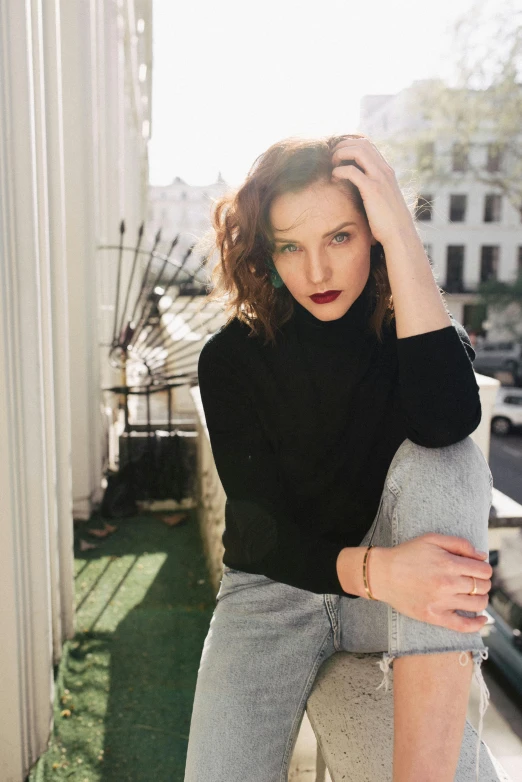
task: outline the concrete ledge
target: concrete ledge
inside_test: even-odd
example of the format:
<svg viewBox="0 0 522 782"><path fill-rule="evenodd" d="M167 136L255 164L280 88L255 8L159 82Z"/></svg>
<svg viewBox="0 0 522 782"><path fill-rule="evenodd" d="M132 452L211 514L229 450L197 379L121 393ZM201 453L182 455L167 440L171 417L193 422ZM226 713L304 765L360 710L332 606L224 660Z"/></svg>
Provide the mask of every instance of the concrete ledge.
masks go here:
<svg viewBox="0 0 522 782"><path fill-rule="evenodd" d="M384 677L378 665L382 654L362 654L339 652L328 659L319 670L307 706L307 714L313 729L321 752L333 782L341 782L348 779L352 782L392 782L393 748L393 668L391 668L390 687L387 693L384 687L376 689ZM455 782L476 782L475 771L477 732L467 720ZM513 782L482 740L480 754L480 782ZM324 779L324 771L319 762L316 780L320 782Z"/></svg>

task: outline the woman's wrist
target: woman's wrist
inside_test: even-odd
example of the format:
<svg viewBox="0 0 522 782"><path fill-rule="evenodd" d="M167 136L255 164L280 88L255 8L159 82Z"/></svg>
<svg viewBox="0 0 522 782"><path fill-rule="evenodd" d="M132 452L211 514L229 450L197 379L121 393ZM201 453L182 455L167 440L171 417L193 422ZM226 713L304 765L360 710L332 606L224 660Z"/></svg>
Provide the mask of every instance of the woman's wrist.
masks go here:
<svg viewBox="0 0 522 782"><path fill-rule="evenodd" d="M368 546L344 547L340 552L337 559L337 572L340 584L345 592L369 599L364 585L363 574L363 566L364 556L367 550ZM373 546L369 554L367 562L367 576L372 595L379 600L384 600L387 592L386 586L388 575L388 557L389 549L378 546Z"/></svg>
<svg viewBox="0 0 522 782"><path fill-rule="evenodd" d="M337 559L337 572L340 584L345 592L369 599L364 585L363 572L363 564L367 546L360 546L356 547L346 547L341 550ZM386 592L386 549L382 547L372 547L367 562L367 575L372 593L376 599L383 599Z"/></svg>
<svg viewBox="0 0 522 782"><path fill-rule="evenodd" d="M360 547L345 547L339 553L337 560L337 572L339 581L343 590L349 594L360 596L365 596L362 574L363 559L366 548Z"/></svg>
<svg viewBox="0 0 522 782"><path fill-rule="evenodd" d="M387 585L389 581L389 557L390 549L385 547L377 546L372 546L367 559L366 574L369 588L372 595L376 600L386 601L386 596L388 592ZM365 591L365 596L369 598ZM362 547L366 550L368 547Z"/></svg>

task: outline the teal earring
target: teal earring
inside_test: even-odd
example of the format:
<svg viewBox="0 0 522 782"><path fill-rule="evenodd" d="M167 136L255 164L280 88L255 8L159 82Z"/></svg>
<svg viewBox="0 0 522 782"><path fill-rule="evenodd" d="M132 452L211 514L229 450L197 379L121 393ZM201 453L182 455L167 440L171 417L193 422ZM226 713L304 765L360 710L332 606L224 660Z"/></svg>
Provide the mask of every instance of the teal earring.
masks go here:
<svg viewBox="0 0 522 782"><path fill-rule="evenodd" d="M278 288L283 287L284 283L277 270L273 261L271 257L269 257L266 262L267 265L270 271L270 276L271 282L274 288Z"/></svg>

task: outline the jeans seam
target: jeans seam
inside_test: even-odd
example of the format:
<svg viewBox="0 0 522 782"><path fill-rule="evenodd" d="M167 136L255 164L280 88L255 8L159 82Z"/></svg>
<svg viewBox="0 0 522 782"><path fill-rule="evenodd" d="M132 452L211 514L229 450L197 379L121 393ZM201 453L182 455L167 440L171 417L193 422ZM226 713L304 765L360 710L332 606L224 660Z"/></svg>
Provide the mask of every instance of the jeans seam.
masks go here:
<svg viewBox="0 0 522 782"><path fill-rule="evenodd" d="M390 490L395 496L397 498L399 497L401 493L401 489L392 476L389 476L387 481L387 485Z"/></svg>
<svg viewBox="0 0 522 782"><path fill-rule="evenodd" d="M330 623L332 628L333 634L334 647L336 651L341 651L341 645L338 641L338 639L340 628L340 623L338 615L340 597L336 595L325 594L324 599Z"/></svg>
<svg viewBox="0 0 522 782"><path fill-rule="evenodd" d="M398 613L396 609L390 606L389 627L389 644L388 653L391 654L396 655L399 647L399 622ZM397 546L399 542L398 527L398 510L396 504L392 511L391 524L391 543L392 547Z"/></svg>
<svg viewBox="0 0 522 782"><path fill-rule="evenodd" d="M284 754L279 778L281 782L287 782L288 770L289 763L297 735L297 720L299 714L304 715L307 701L318 671L323 660L326 647L331 635L333 635L333 630L330 628L324 638L307 679L300 699L298 705L297 711L294 717Z"/></svg>

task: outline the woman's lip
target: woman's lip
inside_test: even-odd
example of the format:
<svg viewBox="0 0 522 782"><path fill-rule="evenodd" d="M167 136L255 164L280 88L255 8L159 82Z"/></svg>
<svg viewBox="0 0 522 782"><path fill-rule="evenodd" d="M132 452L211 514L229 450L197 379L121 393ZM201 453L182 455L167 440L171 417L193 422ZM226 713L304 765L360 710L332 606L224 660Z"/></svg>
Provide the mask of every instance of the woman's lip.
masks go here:
<svg viewBox="0 0 522 782"><path fill-rule="evenodd" d="M336 299L341 292L342 291L336 290L328 291L324 293L319 294L315 294L309 297L315 302L318 303L328 303Z"/></svg>

